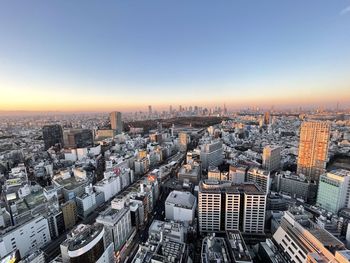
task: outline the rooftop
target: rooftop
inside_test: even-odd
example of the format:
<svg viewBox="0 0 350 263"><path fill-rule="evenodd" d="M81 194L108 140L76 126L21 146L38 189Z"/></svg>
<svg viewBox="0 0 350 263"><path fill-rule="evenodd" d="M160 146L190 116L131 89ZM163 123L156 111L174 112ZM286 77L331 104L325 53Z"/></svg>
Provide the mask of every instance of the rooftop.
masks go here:
<svg viewBox="0 0 350 263"><path fill-rule="evenodd" d="M173 190L168 196L166 200L166 203L171 203L175 205L175 206L192 209L196 201L196 198L189 192L184 192Z"/></svg>
<svg viewBox="0 0 350 263"><path fill-rule="evenodd" d="M224 238L219 237L215 237L215 235L213 235L204 238L202 244L201 258L203 263L219 262L223 262L226 263L231 262L229 256L227 247Z"/></svg>
<svg viewBox="0 0 350 263"><path fill-rule="evenodd" d="M218 192L237 193L241 193L241 192L253 194L258 194L265 195L265 191L264 193L260 188L260 187L253 183L248 183L236 184L229 181L207 180L202 180L199 184L199 191L202 192L215 192L220 193Z"/></svg>
<svg viewBox="0 0 350 263"><path fill-rule="evenodd" d="M227 231L226 234L229 242L230 248L236 261L245 262L243 261L252 262L252 260L249 253L245 243L239 231Z"/></svg>
<svg viewBox="0 0 350 263"><path fill-rule="evenodd" d="M333 170L328 173L331 174L341 177L343 177L350 176L350 172L349 170L341 169L335 169L337 170Z"/></svg>
<svg viewBox="0 0 350 263"><path fill-rule="evenodd" d="M200 167L199 165L185 164L187 165L183 165L179 170L178 174L187 174L191 175L196 176L200 173Z"/></svg>
<svg viewBox="0 0 350 263"><path fill-rule="evenodd" d="M72 236L64 241L62 244L67 246L69 251L72 251L77 250L85 246L97 237L103 230L103 225L101 224L96 223L93 225L80 225L75 229L71 232Z"/></svg>
<svg viewBox="0 0 350 263"><path fill-rule="evenodd" d="M119 210L108 207L107 209L100 213L98 217L96 218L96 222L105 224L113 226L127 213L129 209L127 208L123 208Z"/></svg>
<svg viewBox="0 0 350 263"><path fill-rule="evenodd" d="M78 179L74 178L76 177L71 177L66 179L60 178L55 179L55 182L61 186L68 190L72 190L78 187L83 185L89 181L80 178Z"/></svg>

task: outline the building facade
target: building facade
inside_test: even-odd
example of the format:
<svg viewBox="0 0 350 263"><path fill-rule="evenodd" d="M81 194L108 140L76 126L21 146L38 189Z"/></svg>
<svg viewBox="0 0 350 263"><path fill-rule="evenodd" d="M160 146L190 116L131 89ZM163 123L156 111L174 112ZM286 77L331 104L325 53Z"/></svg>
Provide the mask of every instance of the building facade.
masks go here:
<svg viewBox="0 0 350 263"><path fill-rule="evenodd" d="M194 196L189 192L183 192L177 191L175 190L170 193L167 198L165 202L165 218L168 220L192 223L195 217L196 204L197 202L196 197Z"/></svg>
<svg viewBox="0 0 350 263"><path fill-rule="evenodd" d="M270 177L270 172L267 171L262 169L256 168L250 168L247 172L246 181L255 183L259 186L260 186L263 191L267 193L269 192L271 182Z"/></svg>
<svg viewBox="0 0 350 263"><path fill-rule="evenodd" d="M64 143L63 138L63 130L61 126L57 124L53 125L47 125L43 126L42 131L44 143L44 146L45 150L49 149L50 147L55 145L57 144L61 147L63 147Z"/></svg>
<svg viewBox="0 0 350 263"><path fill-rule="evenodd" d="M330 125L325 122L304 122L301 124L300 135L299 150L298 154L297 171L298 174L303 174L312 180L318 182L319 176L325 172L326 164L328 156L328 152L330 133Z"/></svg>
<svg viewBox="0 0 350 263"><path fill-rule="evenodd" d="M263 168L270 172L273 171L277 170L280 168L281 154L281 147L275 146L269 146L271 145L264 147L263 152L263 159L262 157L263 164Z"/></svg>
<svg viewBox="0 0 350 263"><path fill-rule="evenodd" d="M200 159L202 163L202 169L208 170L209 166L213 166L215 167L220 165L223 161L223 149L222 142L219 140L201 145L200 158Z"/></svg>
<svg viewBox="0 0 350 263"><path fill-rule="evenodd" d="M250 183L238 184L234 184L228 181L223 181L205 180L200 182L199 186L198 201L198 212L199 228L200 232L213 232L229 230L240 230L247 233L256 233L254 234L264 233L266 204L266 194L260 187L255 184Z"/></svg>
<svg viewBox="0 0 350 263"><path fill-rule="evenodd" d="M110 113L110 118L111 128L112 130L116 130L118 134L122 133L123 128L122 117L122 116L121 112L120 112L115 111Z"/></svg>
<svg viewBox="0 0 350 263"><path fill-rule="evenodd" d="M0 258L1 258L13 251L18 249L22 258L28 255L34 250L38 249L49 243L51 240L48 222L47 219L42 216L36 216L24 223L15 227L6 229L4 232L0 232L1 236L0 243Z"/></svg>
<svg viewBox="0 0 350 263"><path fill-rule="evenodd" d="M350 180L350 171L341 169L338 169L321 175L319 181L317 199L317 204L326 210L333 213L337 214L341 208L349 208L350 204L349 202L350 188L349 184Z"/></svg>

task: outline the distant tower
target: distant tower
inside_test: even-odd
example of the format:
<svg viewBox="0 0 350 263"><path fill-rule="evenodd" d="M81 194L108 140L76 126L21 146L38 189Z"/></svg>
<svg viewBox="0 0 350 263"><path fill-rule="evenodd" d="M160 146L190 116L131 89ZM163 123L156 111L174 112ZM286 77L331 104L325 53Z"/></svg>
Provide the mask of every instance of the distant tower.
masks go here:
<svg viewBox="0 0 350 263"><path fill-rule="evenodd" d="M174 137L174 132L175 126L176 125L172 124L171 131L171 137Z"/></svg>
<svg viewBox="0 0 350 263"><path fill-rule="evenodd" d="M173 112L172 107L172 105L170 105L169 108L169 113L171 114Z"/></svg>
<svg viewBox="0 0 350 263"><path fill-rule="evenodd" d="M267 110L264 114L264 125L268 125L270 122L270 112L268 111Z"/></svg>
<svg viewBox="0 0 350 263"><path fill-rule="evenodd" d="M330 134L330 125L325 122L303 122L301 125L300 137L298 159L297 168L297 172L303 174L313 181L319 181L319 176L325 172L327 158L328 154L328 150Z"/></svg>
<svg viewBox="0 0 350 263"><path fill-rule="evenodd" d="M122 120L122 116L121 112L120 112L115 111L110 113L110 118L111 128L114 130L116 130L118 134L122 133L123 127Z"/></svg>
<svg viewBox="0 0 350 263"><path fill-rule="evenodd" d="M188 137L187 133L183 132L180 132L178 135L179 139L180 149L180 151L185 152L187 149L187 144L189 143L188 138Z"/></svg>
<svg viewBox="0 0 350 263"><path fill-rule="evenodd" d="M153 115L152 114L152 107L150 104L148 107L149 116Z"/></svg>

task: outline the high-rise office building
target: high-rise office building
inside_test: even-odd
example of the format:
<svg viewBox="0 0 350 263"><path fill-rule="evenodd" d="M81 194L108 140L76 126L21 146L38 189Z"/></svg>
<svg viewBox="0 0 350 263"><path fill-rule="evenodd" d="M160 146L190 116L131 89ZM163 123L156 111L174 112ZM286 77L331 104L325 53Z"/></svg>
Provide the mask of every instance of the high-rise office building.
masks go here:
<svg viewBox="0 0 350 263"><path fill-rule="evenodd" d="M202 163L202 169L208 169L210 165L215 167L220 165L223 161L223 146L221 141L219 140L215 140L217 141L212 141L212 142L201 145L200 158L200 159Z"/></svg>
<svg viewBox="0 0 350 263"><path fill-rule="evenodd" d="M180 151L184 152L187 150L187 146L189 139L188 141L188 137L187 133L183 132L179 132L178 137L179 137L179 141Z"/></svg>
<svg viewBox="0 0 350 263"><path fill-rule="evenodd" d="M152 107L150 104L148 107L148 111L149 117L152 116Z"/></svg>
<svg viewBox="0 0 350 263"><path fill-rule="evenodd" d="M45 150L49 149L51 146L55 146L57 144L61 147L63 147L64 142L63 139L63 130L61 126L57 124L53 125L47 125L43 126L42 130L44 143Z"/></svg>
<svg viewBox="0 0 350 263"><path fill-rule="evenodd" d="M337 214L341 208L350 208L349 196L350 194L350 171L341 169L338 169L321 175L319 181L317 199L317 204L326 210L335 214Z"/></svg>
<svg viewBox="0 0 350 263"><path fill-rule="evenodd" d="M48 222L49 229L50 233L51 239L54 239L58 237L65 232L65 225L64 221L63 212L61 211L51 211L45 216Z"/></svg>
<svg viewBox="0 0 350 263"><path fill-rule="evenodd" d="M318 122L315 121L311 122L304 122L301 124L300 137L298 158L297 169L297 174L303 174L309 178L314 181L318 181L320 175L325 172L326 164L328 153L328 149L330 134L330 125L325 122Z"/></svg>
<svg viewBox="0 0 350 263"><path fill-rule="evenodd" d="M122 116L121 112L120 112L115 111L110 113L110 118L111 128L112 130L116 130L118 134L122 133L123 128L122 117Z"/></svg>
<svg viewBox="0 0 350 263"><path fill-rule="evenodd" d="M240 230L246 233L263 233L264 231L266 204L266 193L260 189L260 187L255 184L250 183L236 184L228 181L206 180L200 182L199 186L198 203L198 216L200 232L213 232L229 230Z"/></svg>
<svg viewBox="0 0 350 263"><path fill-rule="evenodd" d="M104 227L106 232L106 237L113 241L114 245L114 251L119 251L125 243L130 236L133 229L131 221L131 215L129 207L120 207L120 209L115 209L109 206L106 210L100 213L96 220L97 223L101 223Z"/></svg>
<svg viewBox="0 0 350 263"><path fill-rule="evenodd" d="M314 202L316 198L317 186L315 182L311 182L304 177L306 176L299 176L286 171L287 172L283 172L276 174L275 179L277 179L277 186L276 184L277 189L276 190L282 194L291 196L293 198L297 198L302 199L305 201Z"/></svg>
<svg viewBox="0 0 350 263"><path fill-rule="evenodd" d="M269 172L265 170L253 167L254 168L250 168L247 172L246 181L255 183L259 186L260 186L263 191L267 193L269 192L271 182L270 179L270 172Z"/></svg>
<svg viewBox="0 0 350 263"><path fill-rule="evenodd" d="M94 145L94 139L92 130L86 129L67 129L69 130L64 130L63 135L64 142L64 146L67 148L81 148L90 147Z"/></svg>
<svg viewBox="0 0 350 263"><path fill-rule="evenodd" d="M65 227L65 229L69 229L74 227L76 223L77 219L77 208L76 203L74 200L70 200L61 205L61 208L63 215Z"/></svg>
<svg viewBox="0 0 350 263"><path fill-rule="evenodd" d="M263 168L271 172L272 171L278 170L280 168L281 152L281 148L277 146L269 146L271 145L264 147L263 152Z"/></svg>

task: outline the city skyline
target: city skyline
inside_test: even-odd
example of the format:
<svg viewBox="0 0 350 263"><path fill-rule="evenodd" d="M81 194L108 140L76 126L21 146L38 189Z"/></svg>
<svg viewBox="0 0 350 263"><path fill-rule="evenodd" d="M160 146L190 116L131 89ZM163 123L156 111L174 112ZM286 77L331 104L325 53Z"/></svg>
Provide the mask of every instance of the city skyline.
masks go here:
<svg viewBox="0 0 350 263"><path fill-rule="evenodd" d="M348 33L350 22L349 1L328 2L310 1L304 3L271 1L267 3L227 2L216 4L205 1L199 3L179 1L173 2L147 1L147 3L117 2L108 2L103 5L89 2L64 3L60 2L40 3L4 3L0 11L0 91L6 96L0 96L0 111L119 111L146 110L150 103L154 109L168 109L169 105L194 105L211 107L225 104L229 110L248 106L269 107L330 106L339 102L342 107L350 107L350 37Z"/></svg>

